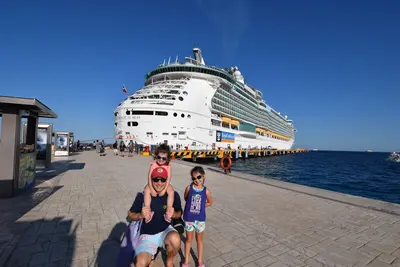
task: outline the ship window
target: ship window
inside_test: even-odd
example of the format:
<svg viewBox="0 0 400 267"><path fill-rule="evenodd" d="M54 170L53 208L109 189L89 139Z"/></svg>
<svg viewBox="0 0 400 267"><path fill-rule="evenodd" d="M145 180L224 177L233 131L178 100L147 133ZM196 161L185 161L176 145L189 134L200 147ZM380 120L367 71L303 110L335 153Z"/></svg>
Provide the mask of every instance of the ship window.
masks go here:
<svg viewBox="0 0 400 267"><path fill-rule="evenodd" d="M154 111L138 110L132 110L132 115L154 115Z"/></svg>
<svg viewBox="0 0 400 267"><path fill-rule="evenodd" d="M183 118L186 116L182 113L181 116Z"/></svg>
<svg viewBox="0 0 400 267"><path fill-rule="evenodd" d="M117 127L118 123L114 123L115 127Z"/></svg>
<svg viewBox="0 0 400 267"><path fill-rule="evenodd" d="M126 115L130 115L130 110L127 110L126 113Z"/></svg>
<svg viewBox="0 0 400 267"><path fill-rule="evenodd" d="M176 117L177 117L177 113L174 113L173 116Z"/></svg>
<svg viewBox="0 0 400 267"><path fill-rule="evenodd" d="M138 122L134 121L132 123L131 121L131 126L135 127L138 126Z"/></svg>
<svg viewBox="0 0 400 267"><path fill-rule="evenodd" d="M184 95L188 95L188 92L184 91L183 92Z"/></svg>
<svg viewBox="0 0 400 267"><path fill-rule="evenodd" d="M215 120L211 119L212 125L219 126L220 126L221 123L217 120Z"/></svg>
<svg viewBox="0 0 400 267"><path fill-rule="evenodd" d="M118 116L118 112L115 112L114 115L117 116Z"/></svg>
<svg viewBox="0 0 400 267"><path fill-rule="evenodd" d="M189 118L190 120L191 116L190 114L186 116L188 117L186 118Z"/></svg>
<svg viewBox="0 0 400 267"><path fill-rule="evenodd" d="M131 126L131 122L127 122L127 125L130 126Z"/></svg>
<svg viewBox="0 0 400 267"><path fill-rule="evenodd" d="M153 132L148 132L145 134L149 135L153 135Z"/></svg>
<svg viewBox="0 0 400 267"><path fill-rule="evenodd" d="M156 111L155 115L160 116L168 116L168 112L162 111Z"/></svg>
<svg viewBox="0 0 400 267"><path fill-rule="evenodd" d="M162 133L162 135L169 135L169 133Z"/></svg>
<svg viewBox="0 0 400 267"><path fill-rule="evenodd" d="M181 101L185 100L182 98L184 97L179 96L178 100L179 99Z"/></svg>

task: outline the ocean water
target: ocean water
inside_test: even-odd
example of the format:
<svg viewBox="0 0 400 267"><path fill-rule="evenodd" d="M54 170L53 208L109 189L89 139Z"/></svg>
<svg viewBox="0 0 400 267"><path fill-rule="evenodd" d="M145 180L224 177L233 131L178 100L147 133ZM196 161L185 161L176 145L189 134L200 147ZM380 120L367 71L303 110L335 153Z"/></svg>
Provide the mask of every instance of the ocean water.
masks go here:
<svg viewBox="0 0 400 267"><path fill-rule="evenodd" d="M233 161L232 172L238 171L273 179L290 182L333 191L391 202L400 203L400 163L391 162L386 160L390 153L344 152L321 151L280 156L255 158L244 160ZM219 165L219 163L209 163L212 165Z"/></svg>

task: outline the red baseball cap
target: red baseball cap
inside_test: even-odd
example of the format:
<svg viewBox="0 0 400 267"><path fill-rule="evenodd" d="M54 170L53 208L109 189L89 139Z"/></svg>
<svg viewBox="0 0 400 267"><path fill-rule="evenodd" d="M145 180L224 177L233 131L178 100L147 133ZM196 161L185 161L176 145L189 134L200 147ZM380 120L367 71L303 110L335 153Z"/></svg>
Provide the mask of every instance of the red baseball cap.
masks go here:
<svg viewBox="0 0 400 267"><path fill-rule="evenodd" d="M162 167L156 167L151 173L151 179L161 177L159 178L163 178L167 179L168 177L168 173L166 169Z"/></svg>

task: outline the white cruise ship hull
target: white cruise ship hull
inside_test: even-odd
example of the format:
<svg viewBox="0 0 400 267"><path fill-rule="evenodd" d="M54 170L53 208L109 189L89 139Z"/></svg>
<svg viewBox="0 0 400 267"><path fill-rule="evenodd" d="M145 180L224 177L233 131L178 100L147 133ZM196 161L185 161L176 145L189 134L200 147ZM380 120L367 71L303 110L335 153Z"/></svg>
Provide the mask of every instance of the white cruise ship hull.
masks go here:
<svg viewBox="0 0 400 267"><path fill-rule="evenodd" d="M145 87L123 101L115 111L115 136L126 142L132 141L145 145L156 145L162 143L166 143L174 149L182 149L187 148L195 150L218 148L264 148L289 149L293 147L294 139L286 140L280 140L253 132L248 132L236 129L213 125L212 119L218 119L212 105L212 99L218 87L215 82L225 82L206 74L199 74L195 77L178 80L169 80L156 82ZM148 97L144 99L140 98L141 95L154 95L159 97ZM170 94L172 88L176 88L174 94ZM164 99L163 94L168 95Z"/></svg>

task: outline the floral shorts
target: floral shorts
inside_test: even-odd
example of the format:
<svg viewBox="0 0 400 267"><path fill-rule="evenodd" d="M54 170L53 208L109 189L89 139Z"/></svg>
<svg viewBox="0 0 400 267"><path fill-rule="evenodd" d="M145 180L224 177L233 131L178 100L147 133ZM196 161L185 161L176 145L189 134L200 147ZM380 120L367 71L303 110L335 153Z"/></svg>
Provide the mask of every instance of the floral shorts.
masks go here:
<svg viewBox="0 0 400 267"><path fill-rule="evenodd" d="M185 230L190 232L194 230L198 233L200 233L204 231L205 229L205 224L207 224L203 221L199 221L195 220L194 222L185 222Z"/></svg>
<svg viewBox="0 0 400 267"><path fill-rule="evenodd" d="M141 235L135 250L135 256L139 255L141 253L145 252L150 254L154 257L159 247L160 248L164 248L165 250L165 246L164 241L169 232L176 231L172 226L168 226L164 231L154 235Z"/></svg>

